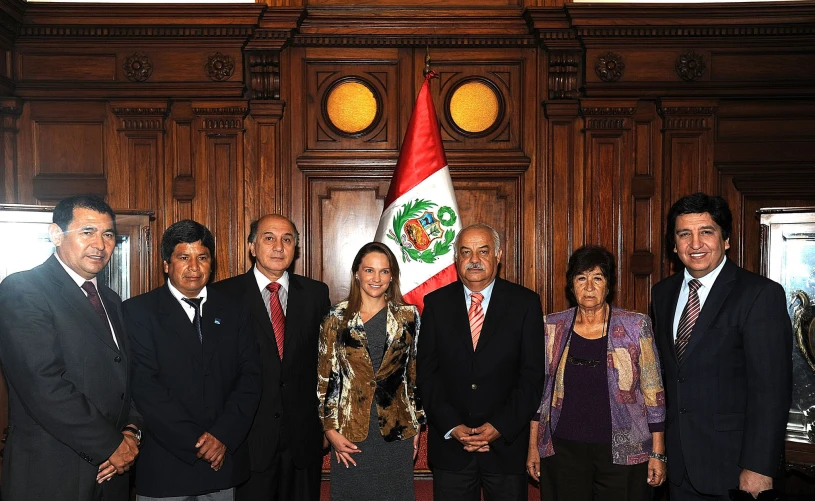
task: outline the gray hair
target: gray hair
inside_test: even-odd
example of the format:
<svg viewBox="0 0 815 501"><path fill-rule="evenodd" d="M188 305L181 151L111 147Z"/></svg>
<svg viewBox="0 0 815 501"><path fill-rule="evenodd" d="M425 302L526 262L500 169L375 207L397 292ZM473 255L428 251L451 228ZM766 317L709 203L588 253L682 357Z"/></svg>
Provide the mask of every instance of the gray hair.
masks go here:
<svg viewBox="0 0 815 501"><path fill-rule="evenodd" d="M497 231L492 227L484 223L474 223L462 229L457 235L454 244L455 257L458 258L458 254L459 252L461 235L463 235L465 231L473 229L487 230L492 236L494 247L494 252L496 256L500 249L500 237Z"/></svg>

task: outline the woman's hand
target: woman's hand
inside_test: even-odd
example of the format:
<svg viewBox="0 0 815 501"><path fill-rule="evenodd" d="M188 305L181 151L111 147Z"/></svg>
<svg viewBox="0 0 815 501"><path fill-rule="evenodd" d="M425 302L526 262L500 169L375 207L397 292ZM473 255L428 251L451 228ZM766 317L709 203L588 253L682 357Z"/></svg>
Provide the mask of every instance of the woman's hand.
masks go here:
<svg viewBox="0 0 815 501"><path fill-rule="evenodd" d="M414 436L413 441L413 460L415 461L418 455L419 450L420 438L420 433L418 433Z"/></svg>
<svg viewBox="0 0 815 501"><path fill-rule="evenodd" d="M538 421L532 420L530 424L530 437L528 447L528 455L526 463L527 472L535 481L539 481L540 475L540 467L541 459L538 451L537 444L538 427L539 425Z"/></svg>
<svg viewBox="0 0 815 501"><path fill-rule="evenodd" d="M335 452L338 463L342 462L347 469L349 466L349 462L355 466L357 465L352 456L352 454L361 452L356 445L348 440L336 430L330 430L325 432L325 437L327 438Z"/></svg>
<svg viewBox="0 0 815 501"><path fill-rule="evenodd" d="M660 486L667 478L667 464L660 460L655 458L650 458L648 464L648 474L647 483L654 487Z"/></svg>

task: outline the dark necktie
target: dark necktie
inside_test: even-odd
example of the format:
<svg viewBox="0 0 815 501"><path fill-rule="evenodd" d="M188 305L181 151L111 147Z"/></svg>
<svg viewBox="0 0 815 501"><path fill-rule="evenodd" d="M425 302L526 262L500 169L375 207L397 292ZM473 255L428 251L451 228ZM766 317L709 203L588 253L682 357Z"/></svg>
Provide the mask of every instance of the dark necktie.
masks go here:
<svg viewBox="0 0 815 501"><path fill-rule="evenodd" d="M270 282L266 288L271 292L269 303L270 316L280 359L283 360L283 355L285 328L285 316L279 299L278 292L280 284L276 282Z"/></svg>
<svg viewBox="0 0 815 501"><path fill-rule="evenodd" d="M471 304L468 312L468 316L470 325L473 350L476 349L480 336L484 320L484 313L481 304L483 300L483 294L475 292L471 294Z"/></svg>
<svg viewBox="0 0 815 501"><path fill-rule="evenodd" d="M201 318L200 309L203 298L188 298L184 297L186 298L182 298L183 301L194 308L195 310L193 321L199 340L202 344L202 337Z"/></svg>
<svg viewBox="0 0 815 501"><path fill-rule="evenodd" d="M700 281L696 279L691 279L688 284L689 288L688 300L680 318L676 336L675 345L678 362L682 363L684 354L690 339L693 328L700 312L700 302L697 291L701 285Z"/></svg>
<svg viewBox="0 0 815 501"><path fill-rule="evenodd" d="M101 299L95 286L91 281L85 281L81 287L87 294L87 298L109 332L110 332L110 324L105 310L101 301Z"/></svg>

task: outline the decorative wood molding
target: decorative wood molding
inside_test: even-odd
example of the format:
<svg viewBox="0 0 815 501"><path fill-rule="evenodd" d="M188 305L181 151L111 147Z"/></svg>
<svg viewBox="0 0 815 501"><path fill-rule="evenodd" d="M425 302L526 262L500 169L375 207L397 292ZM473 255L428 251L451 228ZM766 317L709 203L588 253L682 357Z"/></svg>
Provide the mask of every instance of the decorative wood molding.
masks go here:
<svg viewBox="0 0 815 501"><path fill-rule="evenodd" d="M714 116L717 109L717 105L690 105L676 104L672 101L666 100L662 100L658 111L664 117L663 128L673 130L677 129L696 130L708 130L712 129L714 121Z"/></svg>
<svg viewBox="0 0 815 501"><path fill-rule="evenodd" d="M248 112L248 104L244 103L239 105L213 102L211 106L193 106L192 111L196 115L201 119L201 129L220 129L243 130L244 126L243 122Z"/></svg>
<svg viewBox="0 0 815 501"><path fill-rule="evenodd" d="M143 106L138 106L138 103L129 102L125 103L115 102L111 102L110 107L111 111L116 117L120 119L118 131L164 131L165 127L164 124L169 109L166 103L147 103Z"/></svg>
<svg viewBox="0 0 815 501"><path fill-rule="evenodd" d="M268 51L245 51L245 65L248 69L249 77L249 90L251 99L270 100L280 100L280 55L279 51L270 50Z"/></svg>
<svg viewBox="0 0 815 501"><path fill-rule="evenodd" d="M621 55L613 52L608 52L599 56L598 57L595 66L595 72L600 79L605 82L617 82L622 76L625 69L625 64Z"/></svg>
<svg viewBox="0 0 815 501"><path fill-rule="evenodd" d="M459 36L455 37L434 35L413 35L395 36L379 35L375 36L357 35L350 36L346 35L295 35L291 43L296 46L365 46L386 47L423 46L438 47L530 47L536 45L536 41L530 36Z"/></svg>
<svg viewBox="0 0 815 501"><path fill-rule="evenodd" d="M795 26L737 26L733 27L723 26L701 27L654 27L650 26L636 27L626 27L580 28L576 29L577 36L581 38L614 38L623 37L650 38L687 37L691 38L702 37L735 37L740 39L750 36L767 37L790 36L808 36L815 35L815 26L811 25Z"/></svg>
<svg viewBox="0 0 815 501"><path fill-rule="evenodd" d="M564 51L553 51L548 54L548 96L550 100L567 99L576 99L581 95L579 90L581 77L582 53L577 51Z"/></svg>
<svg viewBox="0 0 815 501"><path fill-rule="evenodd" d="M149 55L138 52L135 52L125 58L122 67L123 68L125 77L130 81L135 82L145 82L151 75L153 70L153 66L149 59Z"/></svg>
<svg viewBox="0 0 815 501"><path fill-rule="evenodd" d="M632 125L631 120L636 111L636 106L615 106L587 105L588 101L581 101L581 113L585 118L585 126L587 130L603 129L610 130L621 130L630 129Z"/></svg>
<svg viewBox="0 0 815 501"><path fill-rule="evenodd" d="M785 162L777 161L769 163L754 163L750 164L742 163L718 163L714 166L720 175L732 176L732 183L741 195L750 197L806 200L812 198L815 193L815 178L812 174L815 169L815 162ZM783 175L778 174L783 171Z"/></svg>
<svg viewBox="0 0 815 501"><path fill-rule="evenodd" d="M704 55L691 51L687 51L682 53L677 57L676 66L677 75L682 79L686 81L694 81L703 77L706 71L706 64Z"/></svg>
<svg viewBox="0 0 815 501"><path fill-rule="evenodd" d="M214 81L220 81L229 80L234 71L234 63L231 56L222 54L219 52L215 52L207 57L207 62L204 67L208 78Z"/></svg>

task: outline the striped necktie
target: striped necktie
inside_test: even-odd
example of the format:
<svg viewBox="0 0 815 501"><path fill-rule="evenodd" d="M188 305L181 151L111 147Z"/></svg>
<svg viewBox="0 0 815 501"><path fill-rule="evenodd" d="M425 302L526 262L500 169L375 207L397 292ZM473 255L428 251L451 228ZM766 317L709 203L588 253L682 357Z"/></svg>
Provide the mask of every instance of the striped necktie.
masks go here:
<svg viewBox="0 0 815 501"><path fill-rule="evenodd" d="M278 294L280 284L276 282L270 282L266 288L271 292L269 303L270 316L280 359L283 360L283 354L285 330L285 315L282 308Z"/></svg>
<svg viewBox="0 0 815 501"><path fill-rule="evenodd" d="M475 350L479 340L484 320L484 313L481 304L483 300L483 294L475 292L471 294L471 304L468 313L470 327L473 347L473 350Z"/></svg>
<svg viewBox="0 0 815 501"><path fill-rule="evenodd" d="M688 301L682 313L678 327L675 343L675 347L678 361L681 365L686 350L689 343L692 331L701 309L700 302L697 291L702 284L698 279L693 279L688 282L689 290Z"/></svg>

